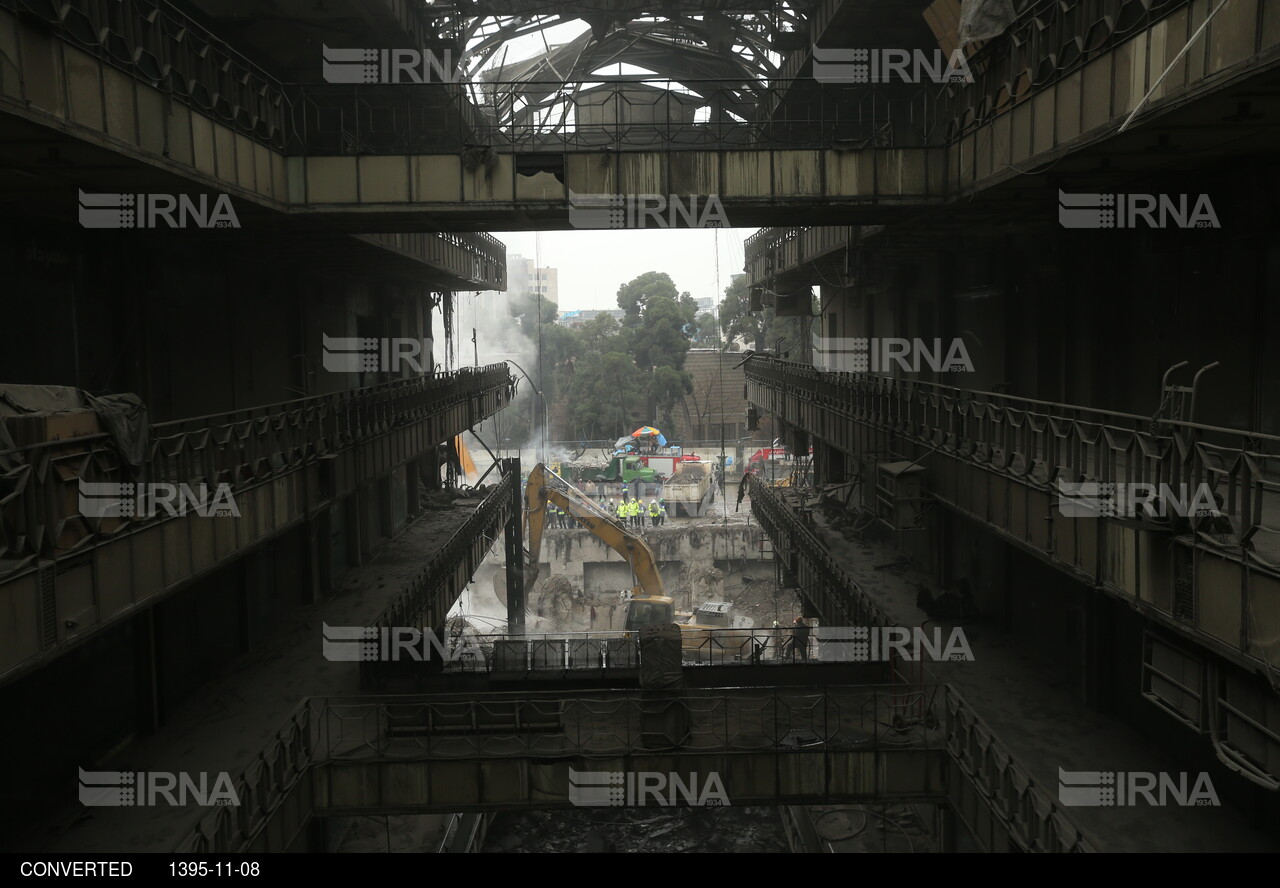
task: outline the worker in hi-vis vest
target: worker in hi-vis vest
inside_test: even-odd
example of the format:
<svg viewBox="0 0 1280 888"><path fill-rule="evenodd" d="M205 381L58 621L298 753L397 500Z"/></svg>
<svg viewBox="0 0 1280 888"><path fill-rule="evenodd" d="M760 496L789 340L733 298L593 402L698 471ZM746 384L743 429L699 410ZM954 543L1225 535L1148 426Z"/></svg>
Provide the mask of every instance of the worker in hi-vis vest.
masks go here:
<svg viewBox="0 0 1280 888"><path fill-rule="evenodd" d="M651 520L651 524L653 527L657 527L659 523L660 508L656 498L654 498L649 502L648 512Z"/></svg>
<svg viewBox="0 0 1280 888"><path fill-rule="evenodd" d="M629 513L629 508L627 500L620 499L617 504L616 511L617 517L625 526Z"/></svg>

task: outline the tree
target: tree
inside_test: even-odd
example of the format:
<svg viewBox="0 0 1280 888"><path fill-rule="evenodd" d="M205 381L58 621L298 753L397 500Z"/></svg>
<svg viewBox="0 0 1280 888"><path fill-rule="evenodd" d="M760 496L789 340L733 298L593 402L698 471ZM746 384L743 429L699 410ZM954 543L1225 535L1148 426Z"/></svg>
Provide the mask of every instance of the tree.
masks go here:
<svg viewBox="0 0 1280 888"><path fill-rule="evenodd" d="M696 347L716 347L720 345L721 339L719 327L715 317L711 313L705 312L698 315L694 322L692 339Z"/></svg>
<svg viewBox="0 0 1280 888"><path fill-rule="evenodd" d="M747 275L734 275L730 284L725 290L720 306L720 325L728 350L738 351L744 341L748 348L755 348L757 338L764 328L759 316L751 313L747 283Z"/></svg>
<svg viewBox="0 0 1280 888"><path fill-rule="evenodd" d="M623 325L629 327L639 326L641 316L649 301L657 297L664 297L676 302L680 295L669 275L664 272L651 271L647 272L620 286L617 295L617 304L625 313Z"/></svg>
<svg viewBox="0 0 1280 888"><path fill-rule="evenodd" d="M585 354L568 389L569 410L578 437L590 440L613 439L633 430L634 412L644 408L648 393L641 385L643 379L630 355L621 352L611 351L606 353L592 352Z"/></svg>
<svg viewBox="0 0 1280 888"><path fill-rule="evenodd" d="M676 403L693 391L693 376L688 372L667 366L655 367L650 377L648 400L652 407L651 411L661 426L670 429L675 425L672 411Z"/></svg>
<svg viewBox="0 0 1280 888"><path fill-rule="evenodd" d="M646 373L656 367L671 367L678 370L683 368L685 357L691 344L686 331L691 319L687 317L687 313L673 298L657 295L648 299L634 334L633 352L637 366Z"/></svg>

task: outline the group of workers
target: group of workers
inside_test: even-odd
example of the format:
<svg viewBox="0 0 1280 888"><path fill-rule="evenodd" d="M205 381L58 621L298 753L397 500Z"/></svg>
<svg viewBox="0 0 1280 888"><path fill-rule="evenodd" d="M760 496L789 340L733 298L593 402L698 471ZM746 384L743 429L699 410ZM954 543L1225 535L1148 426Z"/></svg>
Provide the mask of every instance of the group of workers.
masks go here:
<svg viewBox="0 0 1280 888"><path fill-rule="evenodd" d="M667 511L664 498L653 498L646 504L637 499L625 498L617 499L600 497L597 505L608 514L615 516L622 525L638 528L643 527L645 518L649 518L652 526L657 527L665 524ZM577 526L577 522L571 514L555 503L547 503L547 520L552 529L565 529Z"/></svg>

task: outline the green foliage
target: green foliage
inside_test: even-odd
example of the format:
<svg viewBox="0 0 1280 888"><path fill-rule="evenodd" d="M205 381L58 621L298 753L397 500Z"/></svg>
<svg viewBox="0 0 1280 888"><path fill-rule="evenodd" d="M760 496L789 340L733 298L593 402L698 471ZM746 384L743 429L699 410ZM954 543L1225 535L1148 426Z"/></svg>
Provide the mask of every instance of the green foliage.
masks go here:
<svg viewBox="0 0 1280 888"><path fill-rule="evenodd" d="M663 297L676 302L679 298L679 294L670 276L664 272L651 271L643 274L629 282L620 286L617 293L617 304L625 313L624 326L633 327L639 326L642 314L650 300Z"/></svg>

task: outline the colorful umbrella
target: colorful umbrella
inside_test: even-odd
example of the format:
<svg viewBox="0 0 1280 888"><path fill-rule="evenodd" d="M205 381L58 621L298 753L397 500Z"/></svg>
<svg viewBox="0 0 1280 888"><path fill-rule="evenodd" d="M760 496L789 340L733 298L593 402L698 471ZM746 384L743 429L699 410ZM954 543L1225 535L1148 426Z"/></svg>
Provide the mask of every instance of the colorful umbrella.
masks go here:
<svg viewBox="0 0 1280 888"><path fill-rule="evenodd" d="M631 437L636 438L646 436L655 438L658 446L666 446L667 442L664 435L657 429L651 426L643 426L632 433Z"/></svg>

